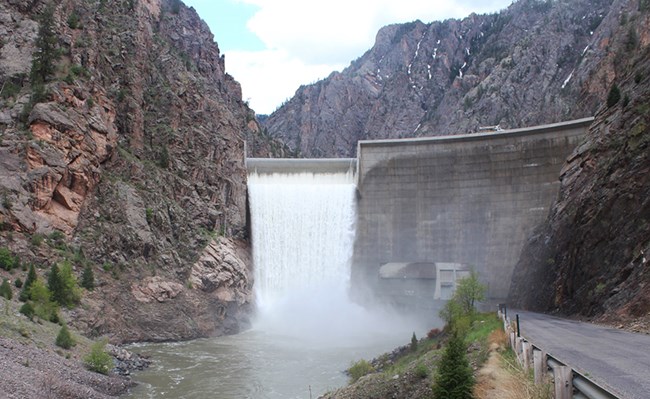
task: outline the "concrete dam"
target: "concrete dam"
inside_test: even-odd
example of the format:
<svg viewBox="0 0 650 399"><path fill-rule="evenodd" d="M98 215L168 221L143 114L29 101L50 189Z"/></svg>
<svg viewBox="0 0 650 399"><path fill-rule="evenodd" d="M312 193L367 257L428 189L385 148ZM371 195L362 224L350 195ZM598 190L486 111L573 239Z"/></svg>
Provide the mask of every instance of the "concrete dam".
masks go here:
<svg viewBox="0 0 650 399"><path fill-rule="evenodd" d="M566 159L581 142L593 118L527 128L482 133L409 139L365 141L358 142L357 159L246 159L249 174L283 175L301 173L353 173L356 186L356 216L353 239L349 276L351 290L360 301L376 298L399 305L429 307L428 303L449 298L457 280L473 269L487 287L489 301L498 301L507 297L513 270L524 244L538 224L544 220L558 193L561 171ZM253 239L254 252L257 245Z"/></svg>

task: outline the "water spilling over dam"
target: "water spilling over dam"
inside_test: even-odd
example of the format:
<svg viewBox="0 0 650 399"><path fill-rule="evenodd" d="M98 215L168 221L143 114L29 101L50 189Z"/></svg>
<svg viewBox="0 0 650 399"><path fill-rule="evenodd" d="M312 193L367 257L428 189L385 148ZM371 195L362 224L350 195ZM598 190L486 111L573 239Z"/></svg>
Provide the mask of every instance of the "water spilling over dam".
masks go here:
<svg viewBox="0 0 650 399"><path fill-rule="evenodd" d="M283 173L250 173L249 178L249 193L252 224L252 233L254 268L254 289L258 312L258 322L266 324L265 329L281 328L290 324L294 328L301 326L318 312L320 320L330 304L344 302L349 288L350 268L354 238L355 208L355 189L352 170L333 173L313 173L309 172Z"/></svg>
<svg viewBox="0 0 650 399"><path fill-rule="evenodd" d="M257 309L254 325L256 329L270 333L315 340L320 345L353 345L367 338L368 331L378 328L394 332L395 328L389 328L391 318L385 312L366 309L350 300L350 281L355 233L356 209L355 163L350 160L249 160L249 199L251 216L254 269L254 287Z"/></svg>

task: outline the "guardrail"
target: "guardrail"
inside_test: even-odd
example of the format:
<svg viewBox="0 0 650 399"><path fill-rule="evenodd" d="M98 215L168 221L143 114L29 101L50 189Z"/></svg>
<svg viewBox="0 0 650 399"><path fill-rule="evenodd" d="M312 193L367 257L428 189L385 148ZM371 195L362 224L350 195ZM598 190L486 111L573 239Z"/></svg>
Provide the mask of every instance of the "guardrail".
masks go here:
<svg viewBox="0 0 650 399"><path fill-rule="evenodd" d="M539 347L517 334L519 320L517 318L517 331L510 319L500 308L497 312L504 325L504 330L508 334L511 347L515 353L519 363L526 371L533 367L535 384L541 384L550 379L554 386L554 399L619 399L619 397L597 384L586 376L566 365Z"/></svg>

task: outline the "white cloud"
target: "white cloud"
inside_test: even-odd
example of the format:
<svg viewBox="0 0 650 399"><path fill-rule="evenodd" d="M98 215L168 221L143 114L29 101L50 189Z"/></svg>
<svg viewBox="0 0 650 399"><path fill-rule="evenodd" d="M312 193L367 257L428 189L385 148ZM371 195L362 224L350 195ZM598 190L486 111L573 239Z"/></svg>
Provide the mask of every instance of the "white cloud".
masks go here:
<svg viewBox="0 0 650 399"><path fill-rule="evenodd" d="M226 54L226 69L242 86L243 99L249 101L250 105L258 114L270 114L286 100L292 97L300 85L312 83L327 76L335 70L340 70L346 65L338 64L306 64L298 58L291 56L284 50L266 50L257 52L231 51Z"/></svg>
<svg viewBox="0 0 650 399"><path fill-rule="evenodd" d="M419 19L425 23L448 18L462 18L473 12L479 13L499 10L510 4L510 0L496 0L482 1L476 0L438 1L408 0L329 0L325 1L305 0L238 0L259 7L259 11L250 19L246 26L266 44L268 50L257 52L230 52L226 53L227 69L242 85L244 98L250 97L251 106L259 113L270 113L283 101L292 95L300 84L306 84L325 77L335 70L340 70L373 46L376 32L383 26L393 23L407 22Z"/></svg>

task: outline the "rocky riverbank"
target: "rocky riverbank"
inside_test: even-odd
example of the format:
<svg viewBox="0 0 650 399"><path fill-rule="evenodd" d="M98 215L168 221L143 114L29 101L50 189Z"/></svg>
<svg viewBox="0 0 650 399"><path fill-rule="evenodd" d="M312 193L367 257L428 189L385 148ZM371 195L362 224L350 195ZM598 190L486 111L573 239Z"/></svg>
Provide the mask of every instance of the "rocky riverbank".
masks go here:
<svg viewBox="0 0 650 399"><path fill-rule="evenodd" d="M135 384L129 379L124 377L112 375L108 376L86 370L77 359L67 359L63 356L49 349L39 348L8 338L0 338L0 397L13 399L32 398L73 398L86 399L95 398L100 399L116 397L127 392Z"/></svg>

